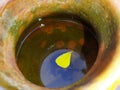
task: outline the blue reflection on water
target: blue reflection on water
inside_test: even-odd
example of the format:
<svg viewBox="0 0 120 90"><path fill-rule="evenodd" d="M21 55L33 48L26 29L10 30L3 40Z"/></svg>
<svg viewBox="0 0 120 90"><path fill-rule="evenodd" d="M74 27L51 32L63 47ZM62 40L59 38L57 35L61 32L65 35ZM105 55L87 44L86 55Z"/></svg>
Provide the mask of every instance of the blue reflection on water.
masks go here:
<svg viewBox="0 0 120 90"><path fill-rule="evenodd" d="M120 90L120 85L118 86L117 87L115 90Z"/></svg>
<svg viewBox="0 0 120 90"><path fill-rule="evenodd" d="M85 60L77 53L73 51L72 53L70 66L68 68L64 69L58 66L55 62L56 58L62 54L69 51L70 50L64 49L60 50L58 50L52 53L46 57L42 64L40 72L40 76L43 83L45 87L52 88L58 88L66 86L74 83L82 78L85 74L83 71L83 70L87 70L87 66Z"/></svg>
<svg viewBox="0 0 120 90"><path fill-rule="evenodd" d="M0 90L6 90L4 87L0 86Z"/></svg>

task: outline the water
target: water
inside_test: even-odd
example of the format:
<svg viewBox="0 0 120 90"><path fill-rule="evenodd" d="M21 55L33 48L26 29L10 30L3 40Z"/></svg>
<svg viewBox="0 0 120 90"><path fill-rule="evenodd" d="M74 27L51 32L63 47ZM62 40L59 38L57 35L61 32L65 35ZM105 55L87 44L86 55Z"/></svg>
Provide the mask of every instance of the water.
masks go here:
<svg viewBox="0 0 120 90"><path fill-rule="evenodd" d="M83 78L86 73L90 70L95 61L97 56L98 48L97 36L91 27L90 27L85 24L80 23L80 21L74 16L64 16L63 18L59 17L55 18L51 17L47 18L39 19L34 23L29 26L21 36L18 42L16 49L16 55L18 67L26 78L33 83L38 85L50 88L57 88L66 86L74 83ZM67 51L73 51L71 59L71 63L69 67L66 69L60 68L55 62L55 58ZM74 56L76 57L74 59L73 55Z"/></svg>
<svg viewBox="0 0 120 90"><path fill-rule="evenodd" d="M74 52L72 52L71 61L71 63L69 67L67 68L62 68L58 66L55 62L56 58L60 55L64 53L70 51L66 49L60 49L62 50L58 50L53 52L45 58L45 59L42 64L42 66L40 72L41 79L43 83L46 87L53 88L63 87L71 84L81 79L85 74L84 70L85 71L87 71L87 66L85 61L83 57L81 57L78 53Z"/></svg>

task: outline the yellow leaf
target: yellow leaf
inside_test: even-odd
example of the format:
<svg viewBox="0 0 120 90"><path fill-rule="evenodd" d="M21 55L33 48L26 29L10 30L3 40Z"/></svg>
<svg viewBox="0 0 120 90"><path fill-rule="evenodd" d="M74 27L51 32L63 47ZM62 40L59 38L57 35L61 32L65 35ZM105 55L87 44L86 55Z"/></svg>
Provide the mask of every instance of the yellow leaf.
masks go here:
<svg viewBox="0 0 120 90"><path fill-rule="evenodd" d="M68 68L70 64L71 58L71 53L73 52L70 51L65 53L64 53L58 57L57 57L55 61L56 61L56 64L62 68Z"/></svg>

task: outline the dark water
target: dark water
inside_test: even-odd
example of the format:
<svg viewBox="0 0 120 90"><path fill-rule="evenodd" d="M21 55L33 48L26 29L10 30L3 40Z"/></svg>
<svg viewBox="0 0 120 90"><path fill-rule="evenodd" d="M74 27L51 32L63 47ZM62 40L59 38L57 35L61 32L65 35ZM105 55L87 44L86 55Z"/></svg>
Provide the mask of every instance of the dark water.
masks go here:
<svg viewBox="0 0 120 90"><path fill-rule="evenodd" d="M55 88L62 87L69 85L76 82L82 78L84 77L84 76L90 69L94 63L95 62L98 50L98 44L97 39L95 34L91 29L93 28L87 27L83 24L80 23L72 17L72 20L68 18L58 18L54 19L50 18L44 19L40 21L39 20L35 23L34 24L29 26L21 36L18 42L16 49L16 53L17 63L19 68L25 77L30 81L35 84L51 88ZM65 69L63 69L59 67L55 64L55 58L57 57L64 52L69 51L71 50L75 53L72 55L77 57L75 58L71 57L71 64L69 68Z"/></svg>

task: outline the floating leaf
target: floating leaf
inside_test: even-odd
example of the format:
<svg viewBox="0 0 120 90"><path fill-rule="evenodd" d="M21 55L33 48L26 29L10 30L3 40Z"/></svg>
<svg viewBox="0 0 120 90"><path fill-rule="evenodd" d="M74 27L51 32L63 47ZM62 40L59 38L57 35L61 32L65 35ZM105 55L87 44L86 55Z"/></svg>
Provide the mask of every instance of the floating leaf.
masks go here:
<svg viewBox="0 0 120 90"><path fill-rule="evenodd" d="M63 54L56 58L56 60L55 60L57 65L61 67L62 68L68 68L70 64L71 58L71 52L72 54L71 50L70 52L63 53Z"/></svg>

